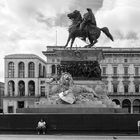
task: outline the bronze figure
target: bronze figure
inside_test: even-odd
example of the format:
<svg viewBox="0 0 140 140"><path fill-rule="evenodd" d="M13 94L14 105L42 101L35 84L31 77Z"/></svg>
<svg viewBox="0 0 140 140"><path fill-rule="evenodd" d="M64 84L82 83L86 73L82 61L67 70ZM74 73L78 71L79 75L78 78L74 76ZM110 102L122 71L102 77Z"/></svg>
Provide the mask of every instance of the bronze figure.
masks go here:
<svg viewBox="0 0 140 140"><path fill-rule="evenodd" d="M71 40L71 44L70 47L72 48L74 41L76 37L80 37L82 40L86 41L86 37L89 40L90 44L85 46L85 47L89 47L90 48L98 42L97 38L98 39L100 37L101 31L109 38L113 41L114 41L113 37L110 33L108 28L106 27L101 28L97 27L96 20L94 15L91 9L89 8L87 8L87 10L88 12L84 14L83 19L80 12L81 11L76 10L73 12L67 15L69 18L70 19L72 20L72 24L69 28L69 36L67 42L65 46L65 48L67 47L70 40Z"/></svg>

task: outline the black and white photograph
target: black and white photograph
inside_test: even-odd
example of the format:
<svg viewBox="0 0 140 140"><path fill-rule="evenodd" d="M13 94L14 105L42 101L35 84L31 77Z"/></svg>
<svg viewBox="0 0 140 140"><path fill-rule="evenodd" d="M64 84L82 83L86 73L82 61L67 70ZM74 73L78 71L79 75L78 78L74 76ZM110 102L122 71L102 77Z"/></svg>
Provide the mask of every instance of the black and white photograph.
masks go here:
<svg viewBox="0 0 140 140"><path fill-rule="evenodd" d="M0 140L115 140L140 140L140 0L0 0L0 85Z"/></svg>

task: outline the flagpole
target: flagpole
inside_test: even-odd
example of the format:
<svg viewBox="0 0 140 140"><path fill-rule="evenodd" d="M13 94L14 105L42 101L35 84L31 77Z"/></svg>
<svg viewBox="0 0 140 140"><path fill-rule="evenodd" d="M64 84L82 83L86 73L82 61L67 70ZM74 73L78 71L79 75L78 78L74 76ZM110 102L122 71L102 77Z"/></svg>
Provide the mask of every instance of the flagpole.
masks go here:
<svg viewBox="0 0 140 140"><path fill-rule="evenodd" d="M57 45L57 28L56 30L56 47Z"/></svg>

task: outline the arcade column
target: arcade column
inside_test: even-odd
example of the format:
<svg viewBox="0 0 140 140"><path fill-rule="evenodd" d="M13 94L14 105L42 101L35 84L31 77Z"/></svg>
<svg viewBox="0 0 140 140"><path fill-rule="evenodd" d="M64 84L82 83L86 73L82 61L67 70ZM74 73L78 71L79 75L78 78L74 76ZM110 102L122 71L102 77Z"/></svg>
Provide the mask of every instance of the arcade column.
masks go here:
<svg viewBox="0 0 140 140"><path fill-rule="evenodd" d="M133 103L131 103L131 114L133 114Z"/></svg>
<svg viewBox="0 0 140 140"><path fill-rule="evenodd" d="M29 82L25 81L25 95L27 98L28 94L28 83Z"/></svg>
<svg viewBox="0 0 140 140"><path fill-rule="evenodd" d="M16 79L15 84L15 96L18 96L18 81Z"/></svg>

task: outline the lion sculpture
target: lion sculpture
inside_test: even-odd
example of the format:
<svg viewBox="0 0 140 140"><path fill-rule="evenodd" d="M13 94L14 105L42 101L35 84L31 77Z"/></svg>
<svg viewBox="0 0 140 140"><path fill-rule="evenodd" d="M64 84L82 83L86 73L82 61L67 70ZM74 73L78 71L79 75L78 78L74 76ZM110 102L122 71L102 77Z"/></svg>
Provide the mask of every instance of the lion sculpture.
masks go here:
<svg viewBox="0 0 140 140"><path fill-rule="evenodd" d="M65 72L64 74L63 72L60 78L60 79L57 84L51 84L52 86L50 89L50 93L49 97L51 104L92 104L94 108L95 107L119 107L110 99L108 97L105 90L100 87L102 86L97 85L94 92L93 88L89 87L85 85L78 85L74 84L73 78L72 77L69 73Z"/></svg>

